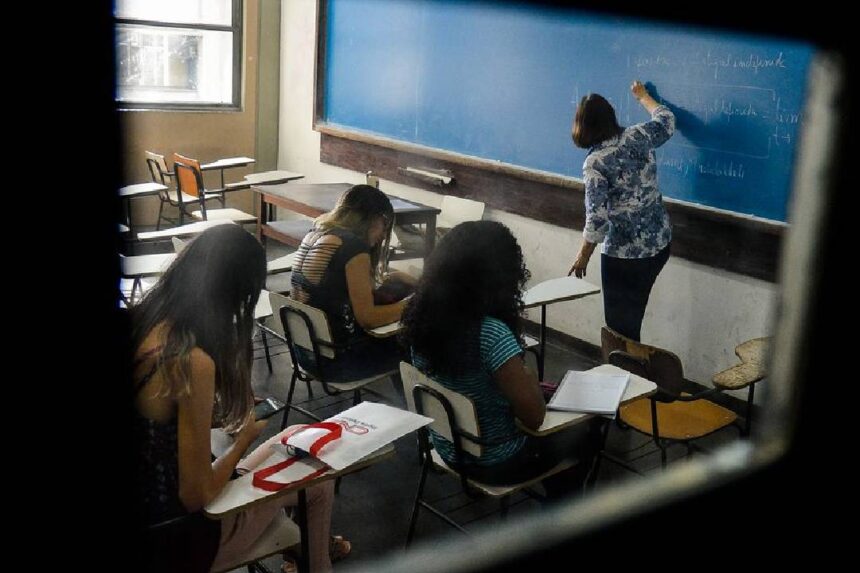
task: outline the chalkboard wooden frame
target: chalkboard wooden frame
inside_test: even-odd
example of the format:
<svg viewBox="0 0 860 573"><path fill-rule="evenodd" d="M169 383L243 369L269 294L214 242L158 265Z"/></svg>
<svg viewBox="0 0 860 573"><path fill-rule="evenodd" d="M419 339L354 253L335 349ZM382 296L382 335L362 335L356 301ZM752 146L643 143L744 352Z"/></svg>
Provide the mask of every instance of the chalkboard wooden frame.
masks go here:
<svg viewBox="0 0 860 573"><path fill-rule="evenodd" d="M326 0L317 0L317 40L313 129L321 133L320 162L362 172L371 170L381 178L442 194L454 195L484 202L489 207L579 231L584 225L584 192L582 182L577 179L400 141L326 125L324 112L327 5ZM776 283L780 247L787 224L770 221L667 199L665 203L673 224L672 255L711 267ZM449 170L455 179L450 185L438 186L427 180L403 173L405 167Z"/></svg>

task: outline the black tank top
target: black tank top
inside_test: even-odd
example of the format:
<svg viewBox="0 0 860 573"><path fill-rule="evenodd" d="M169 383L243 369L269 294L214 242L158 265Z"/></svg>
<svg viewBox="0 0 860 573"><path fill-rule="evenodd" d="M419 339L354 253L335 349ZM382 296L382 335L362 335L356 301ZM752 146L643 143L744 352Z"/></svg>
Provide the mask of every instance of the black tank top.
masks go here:
<svg viewBox="0 0 860 573"><path fill-rule="evenodd" d="M220 541L221 521L205 518L201 510L190 514L183 506L179 498L178 437L178 419L174 418L164 424L147 418L134 407L134 436L138 451L137 462L137 490L135 498L139 504L138 513L144 519L141 543L141 557L146 571L208 571L216 555ZM135 397L157 371L157 362L136 384ZM135 361L133 368L160 349L156 347Z"/></svg>

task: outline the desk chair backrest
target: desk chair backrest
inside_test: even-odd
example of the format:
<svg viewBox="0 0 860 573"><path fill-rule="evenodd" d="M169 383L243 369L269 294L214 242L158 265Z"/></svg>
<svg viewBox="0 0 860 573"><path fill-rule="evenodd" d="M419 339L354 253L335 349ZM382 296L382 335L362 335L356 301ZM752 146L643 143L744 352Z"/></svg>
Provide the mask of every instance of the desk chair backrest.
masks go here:
<svg viewBox="0 0 860 573"><path fill-rule="evenodd" d="M281 317L280 309L288 303L289 297L279 293L270 291L268 293L272 315L267 321L267 326L277 335L282 339L286 341L286 336L285 331Z"/></svg>
<svg viewBox="0 0 860 573"><path fill-rule="evenodd" d="M199 161L181 155L175 152L173 156L178 191L194 197L200 196L203 192L205 187L203 181L202 172Z"/></svg>
<svg viewBox="0 0 860 573"><path fill-rule="evenodd" d="M163 155L148 151L145 151L145 156L147 165L153 182L165 185L168 185L169 173L170 173Z"/></svg>
<svg viewBox="0 0 860 573"><path fill-rule="evenodd" d="M601 331L601 348L604 362L615 365L654 382L660 388L676 396L682 394L684 387L684 379L682 362L678 356L671 352L658 347L647 345L628 338L608 327L604 326ZM659 392L655 399L660 400Z"/></svg>
<svg viewBox="0 0 860 573"><path fill-rule="evenodd" d="M400 371L408 409L413 412L433 418L429 428L455 444L459 441L461 449L479 458L482 453L482 446L469 438L471 436L480 439L480 433L475 405L471 399L436 382L413 366L405 362L400 362Z"/></svg>
<svg viewBox="0 0 860 573"><path fill-rule="evenodd" d="M444 195L440 207L441 211L437 220L437 228L444 228L448 229L452 228L458 224L468 221L477 221L481 220L485 209L485 204L481 202L449 195Z"/></svg>
<svg viewBox="0 0 860 573"><path fill-rule="evenodd" d="M294 345L313 352L317 355L331 359L335 358L334 342L332 332L325 313L321 310L282 295L272 296L278 293L270 293L273 313L279 315L285 339L289 345Z"/></svg>

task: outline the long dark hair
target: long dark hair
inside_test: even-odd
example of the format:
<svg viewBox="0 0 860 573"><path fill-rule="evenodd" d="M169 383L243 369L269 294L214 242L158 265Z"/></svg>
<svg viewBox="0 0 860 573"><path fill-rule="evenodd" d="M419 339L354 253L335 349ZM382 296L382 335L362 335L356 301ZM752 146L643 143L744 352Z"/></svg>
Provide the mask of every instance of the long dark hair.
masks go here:
<svg viewBox="0 0 860 573"><path fill-rule="evenodd" d="M251 376L252 356L251 340L255 307L266 278L266 263L264 249L251 234L236 225L225 224L208 229L188 244L158 282L131 311L132 327L132 349L138 349L149 334L160 325L164 325L166 334L157 351L156 360L166 382L159 395L178 396L190 391L190 353L197 346L211 357L216 367L214 420L221 422L227 430L234 430L244 423L252 405Z"/></svg>
<svg viewBox="0 0 860 573"><path fill-rule="evenodd" d="M367 240L368 231L375 217L382 216L386 221L385 237L389 236L394 216L393 208L389 199L383 192L376 188L365 184L359 184L351 187L339 198L333 210L318 217L315 221L316 228L323 230L328 230L336 227L348 230L363 240ZM380 244L371 246L371 268L375 278L380 279L382 254L387 248L387 241L383 240Z"/></svg>
<svg viewBox="0 0 860 573"><path fill-rule="evenodd" d="M582 148L590 148L620 134L623 130L618 123L613 107L605 98L598 94L590 93L582 98L577 108L572 128L572 138L576 146Z"/></svg>
<svg viewBox="0 0 860 573"><path fill-rule="evenodd" d="M460 359L466 346L477 344L480 323L484 317L493 317L505 323L522 343L520 322L523 309L522 288L531 275L525 266L521 249L510 230L501 223L490 221L475 221L459 224L445 235L427 260L415 294L403 313L402 322L405 326L400 340L428 361L430 373L455 375L467 367Z"/></svg>

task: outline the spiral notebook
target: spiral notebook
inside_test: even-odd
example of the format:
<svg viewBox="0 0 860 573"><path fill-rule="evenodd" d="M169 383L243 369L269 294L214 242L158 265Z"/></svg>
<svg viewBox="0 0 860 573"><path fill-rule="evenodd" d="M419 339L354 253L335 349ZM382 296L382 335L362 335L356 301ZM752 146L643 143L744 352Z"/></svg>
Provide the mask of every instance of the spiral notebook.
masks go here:
<svg viewBox="0 0 860 573"><path fill-rule="evenodd" d="M599 414L614 417L629 381L629 374L612 374L592 372L575 371L571 370L567 372L547 405L549 409L556 410Z"/></svg>

